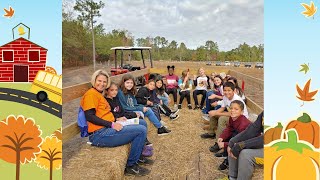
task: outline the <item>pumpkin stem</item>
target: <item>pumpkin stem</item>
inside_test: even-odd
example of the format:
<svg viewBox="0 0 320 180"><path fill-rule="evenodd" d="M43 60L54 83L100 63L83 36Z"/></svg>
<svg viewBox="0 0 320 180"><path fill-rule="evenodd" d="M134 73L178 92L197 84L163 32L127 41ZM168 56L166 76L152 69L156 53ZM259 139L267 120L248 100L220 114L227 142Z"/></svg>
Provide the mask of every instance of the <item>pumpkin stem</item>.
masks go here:
<svg viewBox="0 0 320 180"><path fill-rule="evenodd" d="M297 119L298 121L303 123L307 123L311 122L311 118L307 113L303 113L303 115Z"/></svg>
<svg viewBox="0 0 320 180"><path fill-rule="evenodd" d="M278 142L272 145L272 147L277 147L277 151L285 149L291 149L301 154L302 154L303 150L304 149L308 149L312 151L312 149L309 145L302 143L298 142L298 137L296 131L291 129L285 132L287 134L288 140L287 142L283 141Z"/></svg>
<svg viewBox="0 0 320 180"><path fill-rule="evenodd" d="M282 122L278 122L278 125L274 128L283 128L283 127L281 123Z"/></svg>

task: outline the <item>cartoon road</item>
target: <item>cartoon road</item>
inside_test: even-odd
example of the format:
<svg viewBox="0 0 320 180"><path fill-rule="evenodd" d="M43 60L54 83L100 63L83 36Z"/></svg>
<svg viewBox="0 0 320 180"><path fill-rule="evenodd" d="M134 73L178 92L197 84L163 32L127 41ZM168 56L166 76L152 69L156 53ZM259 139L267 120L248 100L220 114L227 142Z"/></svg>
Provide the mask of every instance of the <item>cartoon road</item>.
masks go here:
<svg viewBox="0 0 320 180"><path fill-rule="evenodd" d="M62 107L61 105L56 103L49 100L47 100L43 103L39 102L36 98L36 95L32 93L24 91L12 89L4 88L0 88L0 100L3 100L16 102L28 105L40 109L49 113L57 117L62 118Z"/></svg>

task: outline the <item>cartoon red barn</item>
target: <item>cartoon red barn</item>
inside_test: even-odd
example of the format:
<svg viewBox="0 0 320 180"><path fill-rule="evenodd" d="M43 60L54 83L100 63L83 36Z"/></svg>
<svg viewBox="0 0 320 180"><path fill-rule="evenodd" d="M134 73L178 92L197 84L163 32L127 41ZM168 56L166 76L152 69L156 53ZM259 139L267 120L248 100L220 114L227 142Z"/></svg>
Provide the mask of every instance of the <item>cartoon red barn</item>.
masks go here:
<svg viewBox="0 0 320 180"><path fill-rule="evenodd" d="M47 53L47 49L44 48L24 38L20 37L20 38L14 40L0 47L0 82L33 82L36 75L39 70L45 70L46 65Z"/></svg>

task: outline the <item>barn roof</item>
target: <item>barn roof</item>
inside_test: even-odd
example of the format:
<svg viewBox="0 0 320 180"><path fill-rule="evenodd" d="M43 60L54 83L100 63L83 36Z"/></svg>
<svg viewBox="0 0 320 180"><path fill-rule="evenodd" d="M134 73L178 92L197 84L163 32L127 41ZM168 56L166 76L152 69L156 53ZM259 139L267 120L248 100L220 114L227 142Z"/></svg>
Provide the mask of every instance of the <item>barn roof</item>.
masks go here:
<svg viewBox="0 0 320 180"><path fill-rule="evenodd" d="M16 39L1 46L0 47L6 46L7 45L13 42L20 40L24 40L29 42L42 48L46 50L49 50L45 48L41 46L40 46L37 44L22 37L21 37L17 39Z"/></svg>

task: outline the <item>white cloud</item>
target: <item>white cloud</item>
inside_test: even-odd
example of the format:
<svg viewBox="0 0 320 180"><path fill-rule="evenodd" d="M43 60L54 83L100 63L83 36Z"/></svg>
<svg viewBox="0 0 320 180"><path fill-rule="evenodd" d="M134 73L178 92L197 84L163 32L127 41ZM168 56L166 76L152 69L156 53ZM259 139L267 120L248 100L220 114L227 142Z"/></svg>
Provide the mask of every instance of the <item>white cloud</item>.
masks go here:
<svg viewBox="0 0 320 180"><path fill-rule="evenodd" d="M99 23L103 23L107 32L116 29L125 29L132 33L135 38L151 36L154 37L159 35L164 37L170 41L175 39L178 43L183 42L190 48L195 48L201 45L204 45L207 40L212 40L218 42L220 50L229 50L236 47L241 43L245 42L251 45L263 44L263 0L181 0L109 0L107 1L103 0L105 3L105 7L101 12L102 16L98 20Z"/></svg>

